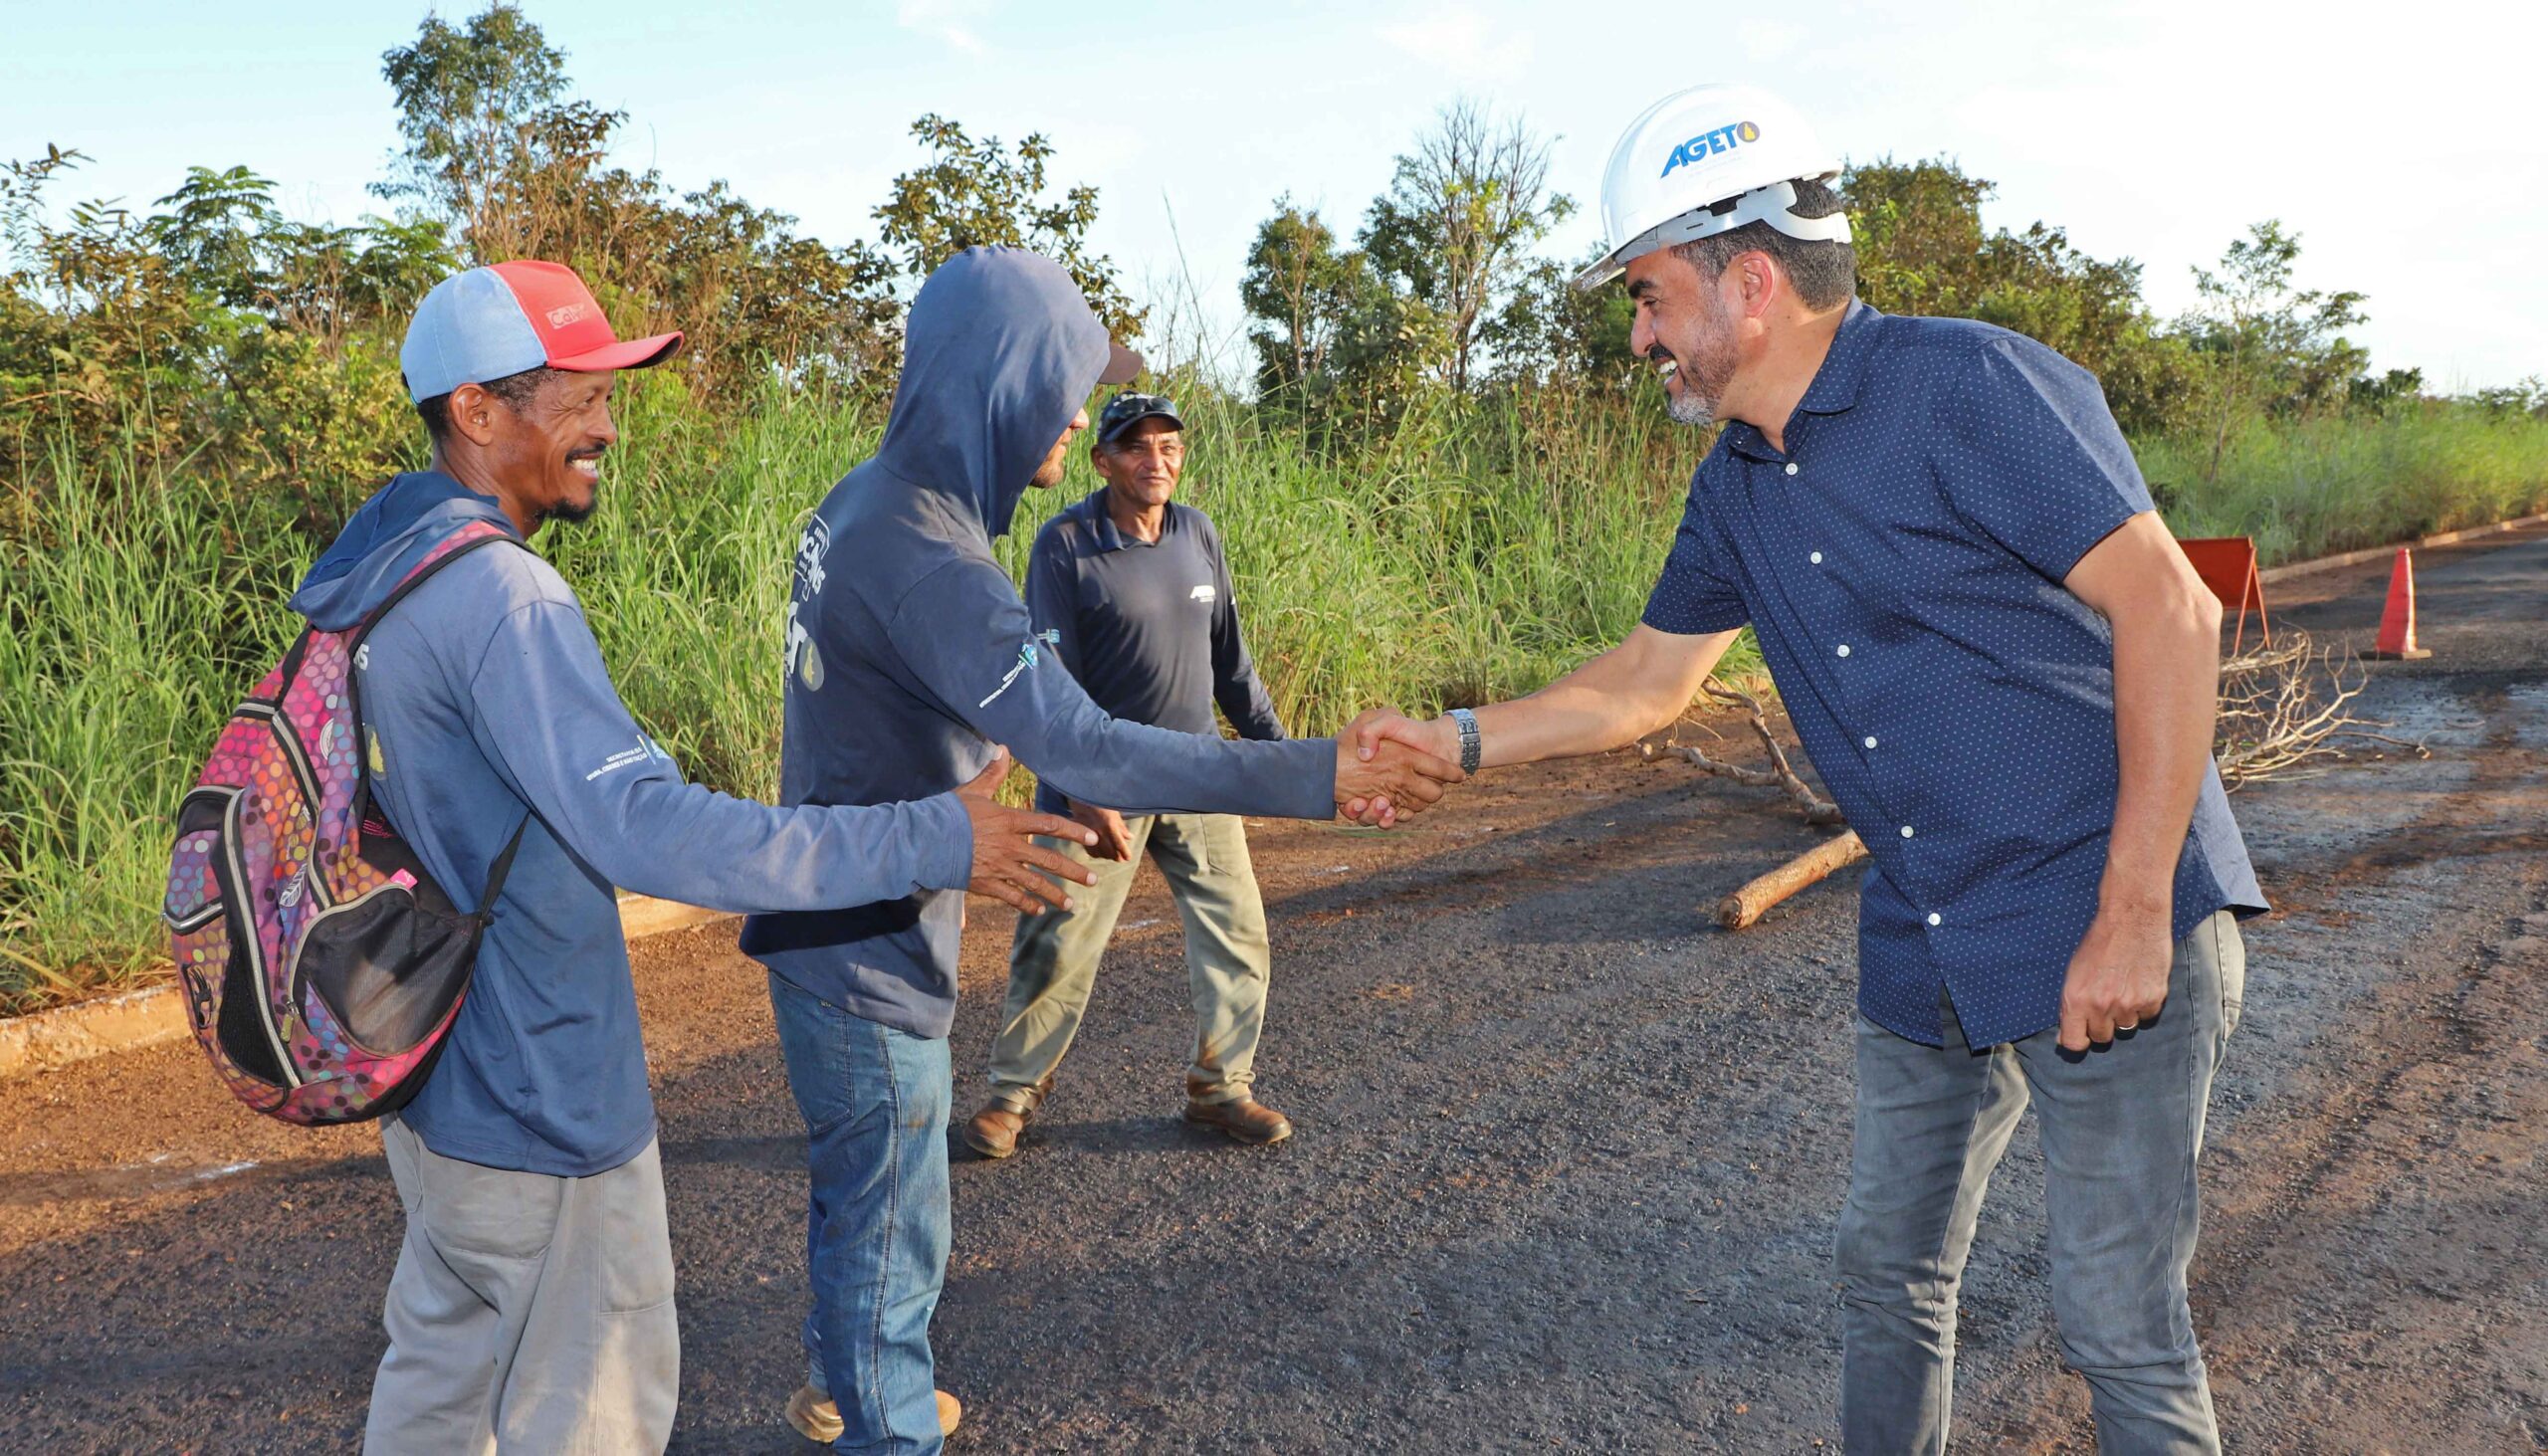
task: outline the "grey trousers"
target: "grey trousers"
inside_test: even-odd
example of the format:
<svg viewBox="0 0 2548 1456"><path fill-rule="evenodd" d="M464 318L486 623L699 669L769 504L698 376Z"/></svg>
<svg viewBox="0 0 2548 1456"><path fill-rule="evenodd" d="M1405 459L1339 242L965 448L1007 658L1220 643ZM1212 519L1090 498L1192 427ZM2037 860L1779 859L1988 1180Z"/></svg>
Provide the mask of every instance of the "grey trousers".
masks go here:
<svg viewBox="0 0 2548 1456"><path fill-rule="evenodd" d="M1838 1233L1837 1264L1843 1291L1842 1424L1850 1453L1944 1453L1950 1418L1958 1288L1990 1177L2029 1100L2037 1108L2044 1160L2052 1300L2064 1361L2088 1379L2100 1451L2110 1456L2221 1450L2204 1364L2191 1324L2186 1283L2199 1225L2196 1169L2211 1083L2240 1009L2245 955L2233 918L2222 912L2179 943L2160 1014L2084 1056L2060 1052L2055 1030L1980 1051L1968 1048L1951 1004L1945 1005L1945 1047L1924 1047L1859 1018L1856 1037L1857 1090L1851 1186Z"/></svg>
<svg viewBox="0 0 2548 1456"><path fill-rule="evenodd" d="M1270 944L1263 903L1253 873L1242 819L1231 815L1126 816L1131 849L1128 861L1098 860L1074 843L1040 840L1095 872L1096 885L1074 890L1075 910L1018 918L1001 1026L993 1042L989 1072L995 1102L1017 1112L1030 1111L1040 1100L1082 1022L1099 966L1147 848L1166 878L1183 924L1190 990L1197 1023L1196 1052L1184 1078L1190 1099L1208 1104L1251 1096L1253 1064L1262 1032L1270 964Z"/></svg>
<svg viewBox="0 0 2548 1456"><path fill-rule="evenodd" d="M569 1178L489 1168L440 1156L394 1117L382 1123L383 1145L406 1217L406 1234L385 1301L384 1323L390 1344L375 1376L363 1447L368 1456L467 1453L638 1453L664 1450L673 1424L680 1369L673 1273L658 1145L653 1143L627 1163L596 1175Z"/></svg>

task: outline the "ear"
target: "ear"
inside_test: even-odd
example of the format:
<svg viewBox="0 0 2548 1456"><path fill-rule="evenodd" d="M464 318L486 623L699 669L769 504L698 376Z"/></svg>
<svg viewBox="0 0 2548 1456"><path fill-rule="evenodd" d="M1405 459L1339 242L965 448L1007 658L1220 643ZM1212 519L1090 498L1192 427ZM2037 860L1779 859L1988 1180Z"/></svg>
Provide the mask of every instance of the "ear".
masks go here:
<svg viewBox="0 0 2548 1456"><path fill-rule="evenodd" d="M449 417L454 430L480 448L491 445L497 433L496 413L502 406L499 400L477 383L464 383L454 388L449 397Z"/></svg>
<svg viewBox="0 0 2548 1456"><path fill-rule="evenodd" d="M1784 278L1770 254L1760 251L1751 251L1738 256L1729 272L1738 276L1743 315L1759 319L1787 292Z"/></svg>

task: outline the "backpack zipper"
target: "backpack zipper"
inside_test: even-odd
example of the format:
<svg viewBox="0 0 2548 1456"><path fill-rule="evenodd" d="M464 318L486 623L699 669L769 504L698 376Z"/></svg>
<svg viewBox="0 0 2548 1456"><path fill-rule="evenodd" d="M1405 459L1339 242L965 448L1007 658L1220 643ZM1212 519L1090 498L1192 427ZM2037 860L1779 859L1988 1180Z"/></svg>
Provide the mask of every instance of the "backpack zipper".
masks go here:
<svg viewBox="0 0 2548 1456"><path fill-rule="evenodd" d="M241 706L240 715L265 719L274 737L283 750L294 772L312 835L311 855L300 871L305 893L311 896L315 909L322 911L332 904L323 874L319 872L317 842L318 822L316 817L321 802L315 772L298 738L280 705L269 706L252 703Z"/></svg>
<svg viewBox="0 0 2548 1456"><path fill-rule="evenodd" d="M299 1088L304 1083L294 1067L276 1024L273 1007L267 994L263 945L252 915L244 927L244 944L254 975L258 1024L265 1034L287 1087ZM244 863L239 856L238 845L242 832L241 815L245 792L233 796L225 816L224 853L234 891L245 898L248 884Z"/></svg>

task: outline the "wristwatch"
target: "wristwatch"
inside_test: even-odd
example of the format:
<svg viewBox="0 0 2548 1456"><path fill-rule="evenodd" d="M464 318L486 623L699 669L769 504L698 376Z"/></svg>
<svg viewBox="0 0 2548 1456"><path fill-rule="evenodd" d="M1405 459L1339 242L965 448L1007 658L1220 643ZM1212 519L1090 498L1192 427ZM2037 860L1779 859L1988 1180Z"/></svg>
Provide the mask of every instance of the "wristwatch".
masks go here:
<svg viewBox="0 0 2548 1456"><path fill-rule="evenodd" d="M1460 767L1465 774L1478 771L1482 754L1482 742L1479 728L1474 713L1464 708L1456 708L1448 711L1458 730L1460 747Z"/></svg>

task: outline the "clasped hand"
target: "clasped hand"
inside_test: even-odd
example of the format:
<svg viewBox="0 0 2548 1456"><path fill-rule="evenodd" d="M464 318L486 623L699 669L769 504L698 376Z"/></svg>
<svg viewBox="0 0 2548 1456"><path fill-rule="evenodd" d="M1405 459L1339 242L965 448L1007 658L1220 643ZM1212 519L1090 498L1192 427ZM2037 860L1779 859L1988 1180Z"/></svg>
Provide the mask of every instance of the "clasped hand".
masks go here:
<svg viewBox="0 0 2548 1456"><path fill-rule="evenodd" d="M1465 782L1467 775L1457 766L1455 738L1445 753L1437 724L1417 723L1389 709L1372 709L1357 718L1337 738L1336 802L1342 816L1366 826L1390 827L1401 817L1419 812L1440 800L1446 786Z"/></svg>

